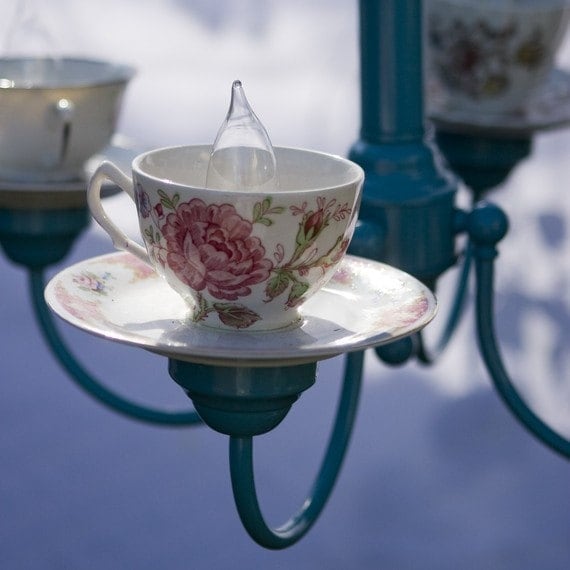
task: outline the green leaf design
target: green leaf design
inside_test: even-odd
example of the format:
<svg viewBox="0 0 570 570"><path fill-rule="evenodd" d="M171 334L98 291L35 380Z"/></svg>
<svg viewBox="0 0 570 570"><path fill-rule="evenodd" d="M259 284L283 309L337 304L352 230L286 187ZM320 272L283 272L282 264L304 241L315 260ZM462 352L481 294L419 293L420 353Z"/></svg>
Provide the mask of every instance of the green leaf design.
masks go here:
<svg viewBox="0 0 570 570"><path fill-rule="evenodd" d="M174 194L172 200L161 188L157 192L161 199L160 201L163 206L168 209L175 210L178 203L180 199L179 193Z"/></svg>
<svg viewBox="0 0 570 570"><path fill-rule="evenodd" d="M287 302L287 306L292 307L296 306L301 300L304 295L310 287L308 283L303 281L297 281L292 285Z"/></svg>
<svg viewBox="0 0 570 570"><path fill-rule="evenodd" d="M197 322L205 319L208 314L212 309L208 307L208 304L201 294L198 295L197 303L195 307L193 312L192 317L193 322Z"/></svg>
<svg viewBox="0 0 570 570"><path fill-rule="evenodd" d="M281 206L277 206L271 207L272 201L273 199L270 195L262 200L262 202L258 202L254 204L252 220L252 223L260 223L266 226L269 226L273 224L273 220L265 216L268 214L280 214L285 211L285 207Z"/></svg>
<svg viewBox="0 0 570 570"><path fill-rule="evenodd" d="M260 315L248 308L240 304L222 303L214 303L213 308L217 312L221 322L227 326L238 329L248 328L249 327L261 319Z"/></svg>
<svg viewBox="0 0 570 570"><path fill-rule="evenodd" d="M273 299L280 295L286 290L289 285L291 281L291 276L286 272L282 271L278 271L274 277L268 281L265 292L268 302Z"/></svg>
<svg viewBox="0 0 570 570"><path fill-rule="evenodd" d="M253 218L252 222L255 223L262 217L262 207L260 202L256 202L254 206L253 211Z"/></svg>
<svg viewBox="0 0 570 570"><path fill-rule="evenodd" d="M146 228L144 231L145 237L146 235L152 245L154 242L155 244L155 238L153 228Z"/></svg>

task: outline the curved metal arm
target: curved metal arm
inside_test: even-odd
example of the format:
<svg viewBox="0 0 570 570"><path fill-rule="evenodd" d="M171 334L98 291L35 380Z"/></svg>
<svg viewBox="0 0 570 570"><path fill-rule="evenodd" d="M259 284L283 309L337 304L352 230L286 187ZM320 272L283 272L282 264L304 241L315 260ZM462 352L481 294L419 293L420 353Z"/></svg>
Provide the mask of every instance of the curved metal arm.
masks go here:
<svg viewBox="0 0 570 570"><path fill-rule="evenodd" d="M464 313L466 305L465 301L468 288L469 277L472 261L471 247L466 247L463 258L463 263L457 281L454 300L444 329L437 343L433 349L428 349L425 344L423 330L417 334L418 345L417 352L417 359L424 364L432 365L446 348L459 324Z"/></svg>
<svg viewBox="0 0 570 570"><path fill-rule="evenodd" d="M494 260L497 253L494 245L505 235L507 224L506 217L499 208L489 205L484 205L476 212L470 232L473 239L477 283L476 302L477 327L479 348L494 385L504 403L522 425L543 443L566 458L570 458L570 442L562 437L547 425L530 409L519 395L510 378L503 364L496 340L493 313L493 294Z"/></svg>
<svg viewBox="0 0 570 570"><path fill-rule="evenodd" d="M493 261L486 259L476 259L477 288L476 305L478 338L480 350L495 387L504 402L519 421L534 435L541 441L552 449L565 457L570 459L570 442L562 437L554 431L532 412L518 394L510 379L508 374L503 365L496 341L494 330L493 307Z"/></svg>
<svg viewBox="0 0 570 570"><path fill-rule="evenodd" d="M318 518L332 491L345 455L355 419L362 377L363 358L364 352L347 354L343 388L337 411L337 415L326 453L315 481L309 495L298 512L282 526L274 530L267 525L260 510L255 485L253 467L253 446L252 437L230 437L230 464L233 493L240 518L249 535L261 546L271 549L282 549L292 545L305 535Z"/></svg>
<svg viewBox="0 0 570 570"><path fill-rule="evenodd" d="M44 338L50 347L54 355L78 386L107 407L128 417L149 423L162 425L177 426L183 426L201 424L201 419L195 411L185 412L166 412L133 403L112 392L89 374L70 352L60 335L55 324L53 317L44 300L45 281L42 269L29 269L29 281L30 293L35 314Z"/></svg>

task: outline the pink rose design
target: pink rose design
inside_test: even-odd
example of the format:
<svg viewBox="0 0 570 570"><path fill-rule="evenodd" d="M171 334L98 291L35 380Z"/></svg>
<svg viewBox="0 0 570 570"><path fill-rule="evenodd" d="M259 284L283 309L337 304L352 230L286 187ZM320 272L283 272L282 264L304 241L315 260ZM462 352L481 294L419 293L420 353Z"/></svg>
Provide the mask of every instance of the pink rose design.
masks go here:
<svg viewBox="0 0 570 570"><path fill-rule="evenodd" d="M214 298L226 300L235 300L251 293L250 286L260 283L268 279L274 264L270 260L265 258L265 249L258 237L251 236L252 224L240 216L231 204L207 205L201 200L196 198L186 203L179 205L175 212L168 215L161 230L166 242L167 255L166 260L168 266L181 281L198 291L206 289Z"/></svg>
<svg viewBox="0 0 570 570"><path fill-rule="evenodd" d="M304 224L303 229L307 240L313 239L315 237L322 231L325 220L324 213L322 208L314 212L309 215Z"/></svg>

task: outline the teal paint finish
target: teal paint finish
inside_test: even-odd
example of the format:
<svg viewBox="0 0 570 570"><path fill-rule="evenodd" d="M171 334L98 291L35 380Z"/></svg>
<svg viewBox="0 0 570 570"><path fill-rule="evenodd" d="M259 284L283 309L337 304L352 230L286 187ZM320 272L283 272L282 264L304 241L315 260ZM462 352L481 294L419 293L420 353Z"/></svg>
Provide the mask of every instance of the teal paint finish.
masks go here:
<svg viewBox="0 0 570 570"><path fill-rule="evenodd" d="M60 262L68 253L78 237L88 225L90 220L87 208L48 210L30 209L0 209L0 243L7 257L17 264L32 268L40 268Z"/></svg>
<svg viewBox="0 0 570 570"><path fill-rule="evenodd" d="M415 141L423 137L423 84L421 0L360 0L359 5L361 80L361 110L362 116L361 139L376 144Z"/></svg>
<svg viewBox="0 0 570 570"><path fill-rule="evenodd" d="M503 211L494 205L482 203L475 208L469 217L468 228L475 260L477 289L476 298L477 337L481 354L494 386L503 402L521 424L545 445L565 458L570 459L570 441L559 435L534 413L519 395L504 365L496 339L493 311L494 260L497 255L496 245L506 234L508 227L508 220Z"/></svg>
<svg viewBox="0 0 570 570"><path fill-rule="evenodd" d="M488 136L478 133L462 133L446 132L438 127L435 140L438 146L450 167L465 183L472 192L474 202L478 201L489 191L503 184L508 178L515 167L530 155L532 148L532 137L521 137L513 138Z"/></svg>
<svg viewBox="0 0 570 570"><path fill-rule="evenodd" d="M251 436L231 436L229 449L230 469L235 502L241 520L249 535L260 545L269 549L284 549L296 543L306 534L316 521L327 503L338 477L350 440L357 411L362 380L362 373L364 352L347 354L345 365L343 384L332 433L322 462L316 478L307 498L302 502L302 506L287 522L276 529L269 527L262 514L256 491L253 464L253 442Z"/></svg>
<svg viewBox="0 0 570 570"><path fill-rule="evenodd" d="M456 180L445 169L424 128L422 39L423 35L422 1L418 0L360 0L361 122L360 139L350 149L349 158L363 167L365 174L360 217L350 249L351 253L382 261L403 269L432 286L439 275L455 263L454 243L455 229L454 225Z"/></svg>
<svg viewBox="0 0 570 570"><path fill-rule="evenodd" d="M238 436L252 436L268 432L279 424L302 392L314 384L316 376L316 362L301 365L268 367L246 367L236 361L234 366L213 366L169 359L169 372L173 380L178 383L192 400L198 413L206 424L220 433Z"/></svg>

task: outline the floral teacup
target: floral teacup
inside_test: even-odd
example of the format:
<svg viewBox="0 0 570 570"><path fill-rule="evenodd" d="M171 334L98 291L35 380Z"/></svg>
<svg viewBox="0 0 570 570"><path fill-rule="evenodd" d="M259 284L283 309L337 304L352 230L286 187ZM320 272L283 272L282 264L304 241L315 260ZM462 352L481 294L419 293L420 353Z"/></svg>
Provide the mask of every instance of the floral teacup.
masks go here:
<svg viewBox="0 0 570 570"><path fill-rule="evenodd" d="M447 97L449 106L471 113L510 113L524 111L525 107L545 81L555 62L556 53L565 34L570 16L570 0L427 0L428 19L427 50L429 68Z"/></svg>
<svg viewBox="0 0 570 570"><path fill-rule="evenodd" d="M356 223L364 174L359 166L343 158L313 151L283 148L275 148L280 180L280 189L270 193L246 191L230 191L204 188L210 152L210 146L184 146L156 150L137 156L132 163L132 179L109 162L102 163L94 174L88 187L88 203L93 216L111 237L116 248L130 252L151 265L190 305L192 321L217 328L259 330L278 329L301 321L301 305L331 278L347 249ZM100 199L100 188L107 178L116 183L135 201L144 248L126 236L105 214Z"/></svg>

